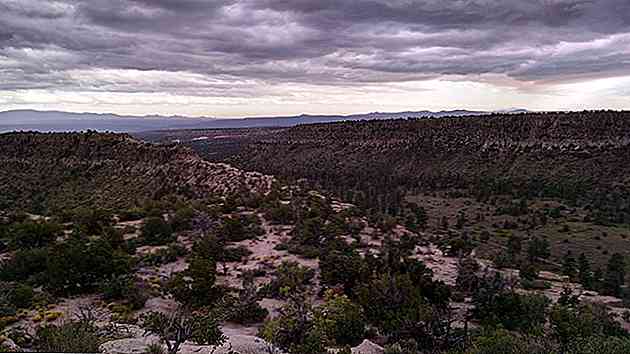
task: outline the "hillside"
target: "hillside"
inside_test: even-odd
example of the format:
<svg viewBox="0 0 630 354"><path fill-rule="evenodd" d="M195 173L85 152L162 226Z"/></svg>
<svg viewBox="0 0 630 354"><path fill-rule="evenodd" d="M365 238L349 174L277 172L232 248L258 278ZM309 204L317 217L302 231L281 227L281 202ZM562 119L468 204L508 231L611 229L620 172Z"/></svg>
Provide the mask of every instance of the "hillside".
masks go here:
<svg viewBox="0 0 630 354"><path fill-rule="evenodd" d="M292 179L307 178L325 188L346 196L358 203L379 203L382 208L391 206L387 199L399 200L399 190L416 191L467 189L475 196L506 192L525 197L550 196L572 201L593 202L599 205L625 211L627 207L630 141L630 112L601 111L592 112L500 115L478 117L395 120L305 125L267 135L247 147L230 161L241 167ZM362 195L349 195L348 189L359 191ZM609 193L617 193L613 198Z"/></svg>
<svg viewBox="0 0 630 354"><path fill-rule="evenodd" d="M0 171L0 209L22 208L41 213L51 208L57 210L69 207L87 206L112 207L129 207L138 204L145 199L155 199L170 194L181 194L191 198L215 197L234 193L244 189L263 193L269 190L273 178L256 173L245 173L225 164L215 164L204 161L193 152L185 148L171 145L156 146L135 140L127 135L90 133L85 134L71 133L63 134L19 133L0 134L0 163L3 167Z"/></svg>

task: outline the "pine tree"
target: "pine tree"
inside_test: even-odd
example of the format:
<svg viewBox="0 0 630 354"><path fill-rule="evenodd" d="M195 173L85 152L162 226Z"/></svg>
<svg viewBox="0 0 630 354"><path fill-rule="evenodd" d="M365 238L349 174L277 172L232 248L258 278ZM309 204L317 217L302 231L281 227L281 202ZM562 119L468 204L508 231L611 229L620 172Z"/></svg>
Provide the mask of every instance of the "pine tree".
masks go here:
<svg viewBox="0 0 630 354"><path fill-rule="evenodd" d="M597 267L593 273L593 278L592 282L593 284L593 288L598 291L601 291L602 285L602 280L604 276L604 274L601 268Z"/></svg>
<svg viewBox="0 0 630 354"><path fill-rule="evenodd" d="M567 251L563 258L562 269L563 275L569 276L571 278L575 277L577 271L576 268L576 263L575 259L572 255L571 251Z"/></svg>
<svg viewBox="0 0 630 354"><path fill-rule="evenodd" d="M616 296L621 296L622 287L625 281L625 260L622 254L616 253L611 256L607 265L606 273L604 278L603 289L606 294Z"/></svg>
<svg viewBox="0 0 630 354"><path fill-rule="evenodd" d="M528 246L527 252L530 262L534 262L537 259L547 259L550 255L550 248L549 244L547 240L536 237L529 241Z"/></svg>
<svg viewBox="0 0 630 354"><path fill-rule="evenodd" d="M515 235L511 235L507 243L507 250L508 254L513 261L515 260L517 256L521 253L522 247L522 242L520 237Z"/></svg>
<svg viewBox="0 0 630 354"><path fill-rule="evenodd" d="M578 277L579 281L585 289L592 289L593 285L593 276L591 270L590 263L584 253L580 253L578 260Z"/></svg>

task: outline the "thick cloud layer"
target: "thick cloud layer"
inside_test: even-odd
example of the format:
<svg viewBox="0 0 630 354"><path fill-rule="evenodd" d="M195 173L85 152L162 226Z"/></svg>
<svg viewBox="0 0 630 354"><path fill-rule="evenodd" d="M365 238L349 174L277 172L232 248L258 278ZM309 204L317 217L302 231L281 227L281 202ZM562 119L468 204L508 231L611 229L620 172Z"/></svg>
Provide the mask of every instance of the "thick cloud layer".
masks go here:
<svg viewBox="0 0 630 354"><path fill-rule="evenodd" d="M295 84L346 87L447 78L461 80L497 80L519 88L589 79L606 78L630 75L630 2L626 0L255 0L52 0L0 0L0 96L22 90L42 90L121 93L167 93L176 95L251 98L283 94L274 90L277 85Z"/></svg>

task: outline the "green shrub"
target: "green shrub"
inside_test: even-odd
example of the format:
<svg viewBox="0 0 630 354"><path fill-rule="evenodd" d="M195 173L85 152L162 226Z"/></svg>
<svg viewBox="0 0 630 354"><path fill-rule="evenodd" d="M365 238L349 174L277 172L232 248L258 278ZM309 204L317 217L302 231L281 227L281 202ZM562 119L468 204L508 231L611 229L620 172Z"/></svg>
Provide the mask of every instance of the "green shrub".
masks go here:
<svg viewBox="0 0 630 354"><path fill-rule="evenodd" d="M586 304L577 306L565 305L557 305L552 308L550 315L550 326L553 336L566 348L580 348L574 345L585 338L594 337L624 337L628 338L628 334L615 319L615 315L609 311L605 305L597 304Z"/></svg>
<svg viewBox="0 0 630 354"><path fill-rule="evenodd" d="M17 250L44 247L55 241L57 237L62 236L62 227L56 223L44 222L26 221L26 222L13 225L9 231L9 246L13 249Z"/></svg>
<svg viewBox="0 0 630 354"><path fill-rule="evenodd" d="M162 345L163 344L157 343L152 343L148 345L144 354L164 354L167 352L166 351Z"/></svg>
<svg viewBox="0 0 630 354"><path fill-rule="evenodd" d="M91 241L77 237L73 237L69 240L59 244L49 250L46 265L46 275L44 282L45 288L56 294L61 294L65 295L83 293L93 291L100 281L118 275L130 273L132 265L132 258L121 251L115 251L108 242L102 239Z"/></svg>
<svg viewBox="0 0 630 354"><path fill-rule="evenodd" d="M173 231L170 225L164 221L161 217L150 217L145 220L141 230L141 235L145 243L149 245L164 245L175 241L175 237L173 235Z"/></svg>
<svg viewBox="0 0 630 354"><path fill-rule="evenodd" d="M76 227L83 233L90 235L100 235L106 227L113 225L113 216L110 212L103 209L78 208L73 211L73 221Z"/></svg>
<svg viewBox="0 0 630 354"><path fill-rule="evenodd" d="M607 354L630 353L630 338L608 337L593 336L576 342L574 346L568 352L572 354Z"/></svg>
<svg viewBox="0 0 630 354"><path fill-rule="evenodd" d="M418 271L408 273L384 273L367 283L359 285L356 291L357 302L363 307L368 322L378 328L381 332L394 338L415 339L425 348L435 348L438 344L443 342L445 333L442 329L447 326L448 308L444 305L450 300L450 292L444 284L433 282L428 271Z"/></svg>
<svg viewBox="0 0 630 354"><path fill-rule="evenodd" d="M221 239L232 242L239 242L245 240L254 238L263 234L264 232L260 226L260 221L256 215L246 216L240 215L235 217L227 217L223 219L220 226L216 231L216 235Z"/></svg>
<svg viewBox="0 0 630 354"><path fill-rule="evenodd" d="M229 307L227 320L241 324L250 324L262 322L269 314L268 310L260 306L258 302L260 299L259 293L254 281L254 272L244 272L242 280L242 288L239 292L238 297L229 302L228 307Z"/></svg>
<svg viewBox="0 0 630 354"><path fill-rule="evenodd" d="M92 320L80 320L75 321L65 322L60 325L45 325L37 329L35 345L38 351L46 352L67 353L100 353L99 346L108 339L99 335L99 330Z"/></svg>
<svg viewBox="0 0 630 354"><path fill-rule="evenodd" d="M17 284L9 291L9 300L15 307L20 308L30 308L32 305L34 297L34 291L32 287L24 284Z"/></svg>
<svg viewBox="0 0 630 354"><path fill-rule="evenodd" d="M199 257L212 259L221 262L237 262L250 255L251 253L247 247L241 245L232 247L225 247L225 241L213 235L207 235L198 240L193 247L193 254Z"/></svg>
<svg viewBox="0 0 630 354"><path fill-rule="evenodd" d="M0 280L9 281L31 281L46 270L46 266L48 251L46 248L33 248L35 249L18 250L10 259L0 262Z"/></svg>
<svg viewBox="0 0 630 354"><path fill-rule="evenodd" d="M281 289L287 289L288 292L304 291L312 282L316 272L310 268L302 266L296 262L283 261L274 274L274 279L269 283L265 285L261 291L268 297L283 297Z"/></svg>
<svg viewBox="0 0 630 354"><path fill-rule="evenodd" d="M295 222L295 214L292 209L290 205L285 204L279 201L277 201L269 207L265 216L273 224L291 224Z"/></svg>
<svg viewBox="0 0 630 354"><path fill-rule="evenodd" d="M498 272L494 277L488 277L481 279L480 285L478 289L473 295L473 303L475 306L473 310L473 314L484 326L493 327L501 326L506 329L511 330L517 330L529 333L539 333L546 321L547 309L550 303L549 299L543 295L529 294L520 294L515 292L510 289L502 278Z"/></svg>
<svg viewBox="0 0 630 354"><path fill-rule="evenodd" d="M360 282L366 278L367 266L363 258L359 255L357 251L346 247L345 249L336 247L330 249L322 254L319 261L322 283L330 287L342 285L347 294Z"/></svg>
<svg viewBox="0 0 630 354"><path fill-rule="evenodd" d="M102 238L108 242L114 249L125 249L125 243L123 231L110 226L103 228L102 234Z"/></svg>
<svg viewBox="0 0 630 354"><path fill-rule="evenodd" d="M226 262L239 262L253 253L245 246L240 245L233 247L226 247L223 252L222 256L218 257L217 261Z"/></svg>
<svg viewBox="0 0 630 354"><path fill-rule="evenodd" d="M258 336L287 352L293 354L318 354L327 353L327 346L330 342L323 331L315 325L313 319L312 306L302 291L289 293L287 290L288 301L281 310L281 315L273 319L266 321L260 330Z"/></svg>
<svg viewBox="0 0 630 354"><path fill-rule="evenodd" d="M290 253L303 255L308 258L315 258L319 256L321 250L324 246L324 242L331 239L335 236L331 229L326 227L325 220L319 217L313 217L300 220L296 225L293 231L293 236L289 242L288 249Z"/></svg>
<svg viewBox="0 0 630 354"><path fill-rule="evenodd" d="M476 337L471 345L465 352L465 354L539 354L560 353L558 345L551 340L543 337L529 337L523 336L503 330L498 330L484 333L480 336Z"/></svg>
<svg viewBox="0 0 630 354"><path fill-rule="evenodd" d="M187 207L184 207L177 209L170 222L172 226L174 231L181 231L189 229L191 227L191 223L195 213L194 209Z"/></svg>
<svg viewBox="0 0 630 354"><path fill-rule="evenodd" d="M197 307L209 306L214 304L223 296L224 292L222 288L215 286L216 274L216 263L213 259L208 259L193 255L189 260L189 267L184 271L179 273L175 273L167 283L165 290L181 303Z"/></svg>
<svg viewBox="0 0 630 354"><path fill-rule="evenodd" d="M365 327L366 321L361 306L354 303L345 295L339 295L329 290L326 294L325 303L321 306L315 309L315 325L331 340L338 346L346 345L355 346L361 342L365 334Z"/></svg>
<svg viewBox="0 0 630 354"><path fill-rule="evenodd" d="M26 284L18 283L0 282L0 317L9 316L15 316L17 312L17 309L24 309L29 308L33 305L34 291L32 287Z"/></svg>
<svg viewBox="0 0 630 354"><path fill-rule="evenodd" d="M185 256L188 252L184 246L175 243L168 246L168 248L160 249L155 252L150 253L146 255L142 258L142 264L154 266L158 266L164 264L175 262L179 257Z"/></svg>

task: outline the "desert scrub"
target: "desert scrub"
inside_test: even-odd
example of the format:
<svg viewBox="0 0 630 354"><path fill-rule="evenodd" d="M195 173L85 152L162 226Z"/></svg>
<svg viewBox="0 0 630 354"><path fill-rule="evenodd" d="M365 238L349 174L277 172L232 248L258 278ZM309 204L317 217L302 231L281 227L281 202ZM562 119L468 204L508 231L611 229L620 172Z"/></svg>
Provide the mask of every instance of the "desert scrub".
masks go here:
<svg viewBox="0 0 630 354"><path fill-rule="evenodd" d="M160 245L164 245L169 243L175 241L175 237L171 225L164 221L164 219L160 217L150 217L145 219L141 231L141 235L147 245L157 246Z"/></svg>
<svg viewBox="0 0 630 354"><path fill-rule="evenodd" d="M34 344L34 350L41 352L86 353L100 353L99 346L105 342L116 338L117 334L112 330L101 329L97 327L95 318L91 310L83 308L72 320L63 320L59 325L48 324L41 326L37 329Z"/></svg>

